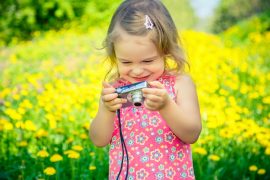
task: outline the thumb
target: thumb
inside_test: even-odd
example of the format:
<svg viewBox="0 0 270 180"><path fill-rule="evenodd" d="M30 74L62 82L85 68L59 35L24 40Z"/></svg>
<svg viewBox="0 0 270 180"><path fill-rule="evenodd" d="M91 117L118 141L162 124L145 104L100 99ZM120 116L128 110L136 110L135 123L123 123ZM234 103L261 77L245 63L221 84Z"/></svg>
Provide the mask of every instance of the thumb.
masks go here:
<svg viewBox="0 0 270 180"><path fill-rule="evenodd" d="M148 83L151 85L149 86L160 89L164 89L165 88L163 84L158 81L153 81Z"/></svg>

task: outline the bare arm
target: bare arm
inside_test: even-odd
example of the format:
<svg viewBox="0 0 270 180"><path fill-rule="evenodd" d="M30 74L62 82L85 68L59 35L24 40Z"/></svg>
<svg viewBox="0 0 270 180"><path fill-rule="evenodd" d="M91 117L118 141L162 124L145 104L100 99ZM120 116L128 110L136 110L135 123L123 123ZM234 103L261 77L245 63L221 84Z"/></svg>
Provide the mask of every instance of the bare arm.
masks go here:
<svg viewBox="0 0 270 180"><path fill-rule="evenodd" d="M96 116L93 120L90 126L89 130L89 134L90 138L96 146L102 147L107 145L110 142L114 128L114 119L116 110L119 109L125 101L127 100L118 98L118 94L116 92L115 94L115 89L110 85L108 83L104 83L100 101L99 104L99 108L98 112Z"/></svg>
<svg viewBox="0 0 270 180"><path fill-rule="evenodd" d="M111 112L106 109L100 100L98 113L97 114L95 118L93 120L90 126L89 132L90 138L95 145L99 147L107 146L106 145L110 142L114 127L114 123L113 121L115 114L114 112Z"/></svg>
<svg viewBox="0 0 270 180"><path fill-rule="evenodd" d="M190 144L196 142L200 134L202 126L201 124L201 120L198 100L195 86L190 77L186 75L182 75L177 77L176 81L175 88L177 95L176 103L169 97L165 89L162 84L156 81L153 82L154 87L157 87L152 90L152 93L157 94L158 98L152 95L148 103L151 105L147 107L151 110L158 110L176 136L180 138L184 142Z"/></svg>

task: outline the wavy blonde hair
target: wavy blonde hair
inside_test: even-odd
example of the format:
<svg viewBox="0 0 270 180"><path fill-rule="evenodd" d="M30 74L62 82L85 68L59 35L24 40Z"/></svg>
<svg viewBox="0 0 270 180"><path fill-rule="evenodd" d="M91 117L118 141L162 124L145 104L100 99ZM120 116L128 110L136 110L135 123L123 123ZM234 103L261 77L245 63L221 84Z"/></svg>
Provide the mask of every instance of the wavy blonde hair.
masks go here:
<svg viewBox="0 0 270 180"><path fill-rule="evenodd" d="M104 47L106 50L108 58L105 60L108 60L110 64L110 68L105 77L105 79L112 80L119 76L117 68L117 59L115 54L114 45L116 41L121 35L119 29L123 30L131 35L141 36L145 36L151 33L150 36L160 54L162 54L165 58L165 68L172 71L181 72L187 62L186 57L182 48L180 39L176 27L170 14L164 5L158 0L125 0L120 5L114 13L110 23L104 43ZM145 15L148 15L154 25L153 29L146 29L144 24L145 20ZM168 62L168 58L172 60L174 65L170 66Z"/></svg>

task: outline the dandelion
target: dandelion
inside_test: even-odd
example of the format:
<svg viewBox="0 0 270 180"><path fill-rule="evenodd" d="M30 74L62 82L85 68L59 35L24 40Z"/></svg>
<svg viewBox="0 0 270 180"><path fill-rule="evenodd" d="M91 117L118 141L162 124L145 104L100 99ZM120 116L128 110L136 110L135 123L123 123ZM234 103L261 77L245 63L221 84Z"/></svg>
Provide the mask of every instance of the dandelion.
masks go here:
<svg viewBox="0 0 270 180"><path fill-rule="evenodd" d="M46 167L48 168L44 169L43 173L44 171L45 174L50 176L55 174L56 172L55 168L51 167Z"/></svg>
<svg viewBox="0 0 270 180"><path fill-rule="evenodd" d="M90 126L89 123L90 122L86 122L83 124L83 128L86 130L88 130Z"/></svg>
<svg viewBox="0 0 270 180"><path fill-rule="evenodd" d="M28 109L32 109L33 107L33 106L28 99L27 99L23 100L23 102L21 104L22 107L24 107Z"/></svg>
<svg viewBox="0 0 270 180"><path fill-rule="evenodd" d="M257 171L258 169L256 165L251 165L249 168L250 171Z"/></svg>
<svg viewBox="0 0 270 180"><path fill-rule="evenodd" d="M90 171L96 170L96 166L90 165L89 168Z"/></svg>
<svg viewBox="0 0 270 180"><path fill-rule="evenodd" d="M265 153L266 155L270 155L270 146L265 149Z"/></svg>
<svg viewBox="0 0 270 180"><path fill-rule="evenodd" d="M95 154L95 152L90 152L89 154L92 158Z"/></svg>
<svg viewBox="0 0 270 180"><path fill-rule="evenodd" d="M9 131L14 129L14 128L13 124L7 121L5 123L4 121L3 128L3 129Z"/></svg>
<svg viewBox="0 0 270 180"><path fill-rule="evenodd" d="M43 137L47 137L48 136L48 132L47 131L43 129L39 129L35 135L35 137L39 138Z"/></svg>
<svg viewBox="0 0 270 180"><path fill-rule="evenodd" d="M200 147L196 147L193 151L198 154L202 155L206 155L207 153L207 152L204 148Z"/></svg>
<svg viewBox="0 0 270 180"><path fill-rule="evenodd" d="M209 155L209 159L213 161L219 161L220 159L220 157L216 155L212 154L213 155Z"/></svg>
<svg viewBox="0 0 270 180"><path fill-rule="evenodd" d="M262 175L266 173L266 170L264 169L259 169L257 173L260 175Z"/></svg>
<svg viewBox="0 0 270 180"><path fill-rule="evenodd" d="M78 159L80 156L81 155L77 152L73 150L68 150L63 153L65 154L69 157L68 158L74 159Z"/></svg>
<svg viewBox="0 0 270 180"><path fill-rule="evenodd" d="M80 154L79 153L74 151L74 152L68 154L68 158L74 159L78 159L80 156Z"/></svg>
<svg viewBox="0 0 270 180"><path fill-rule="evenodd" d="M21 129L25 129L25 125L24 122L19 121L19 123L18 121L15 125L16 127Z"/></svg>
<svg viewBox="0 0 270 180"><path fill-rule="evenodd" d="M83 139L87 139L89 137L84 133L80 135L80 138Z"/></svg>
<svg viewBox="0 0 270 180"><path fill-rule="evenodd" d="M73 138L69 138L65 141L69 144L71 143L75 140Z"/></svg>
<svg viewBox="0 0 270 180"><path fill-rule="evenodd" d="M63 159L63 157L62 156L58 154L55 154L51 156L50 161L52 162L56 162L64 160Z"/></svg>
<svg viewBox="0 0 270 180"><path fill-rule="evenodd" d="M71 150L67 150L65 151L64 152L65 156L66 155L75 151Z"/></svg>
<svg viewBox="0 0 270 180"><path fill-rule="evenodd" d="M25 141L20 141L22 142L19 142L18 146L21 147L25 147L29 144Z"/></svg>
<svg viewBox="0 0 270 180"><path fill-rule="evenodd" d="M76 145L72 147L72 149L78 151L82 151L83 149L83 147L79 145Z"/></svg>
<svg viewBox="0 0 270 180"><path fill-rule="evenodd" d="M49 154L46 150L42 150L38 152L37 155L39 157L40 157L44 158L49 156Z"/></svg>
<svg viewBox="0 0 270 180"><path fill-rule="evenodd" d="M26 120L24 125L26 130L31 131L36 131L37 129L35 125L32 121L28 120Z"/></svg>

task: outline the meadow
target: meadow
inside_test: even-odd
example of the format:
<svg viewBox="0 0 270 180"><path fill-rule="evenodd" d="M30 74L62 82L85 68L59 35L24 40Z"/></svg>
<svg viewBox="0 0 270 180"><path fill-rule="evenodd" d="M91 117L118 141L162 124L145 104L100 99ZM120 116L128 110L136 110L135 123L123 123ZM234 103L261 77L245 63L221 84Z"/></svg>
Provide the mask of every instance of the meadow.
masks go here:
<svg viewBox="0 0 270 180"><path fill-rule="evenodd" d="M105 30L94 28L82 33L73 28L56 31L51 30L45 33L35 32L33 40L16 43L0 49L0 179L107 179L108 169L108 147L102 148L95 147L88 138L88 127L97 110L102 81L108 65L101 63L104 59L104 51L100 50L105 33ZM197 179L270 179L270 70L270 31L261 32L259 30L263 23L255 18L248 23L248 27L256 27L242 37L244 29L240 26L234 26L220 35L216 35L188 30L179 32L190 63L190 69L187 69L196 83L200 103L203 125L203 129L200 139L192 145L195 173Z"/></svg>

